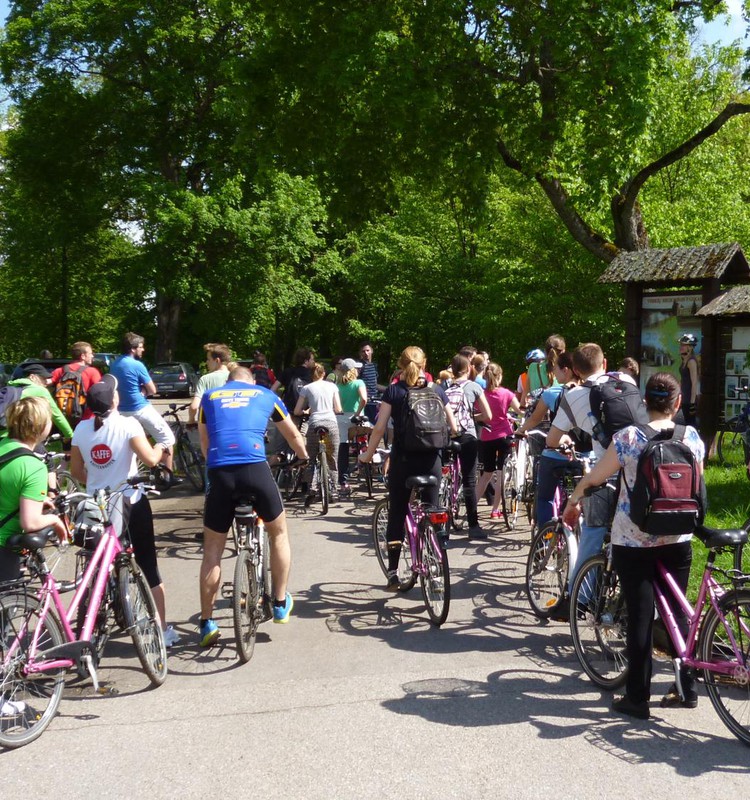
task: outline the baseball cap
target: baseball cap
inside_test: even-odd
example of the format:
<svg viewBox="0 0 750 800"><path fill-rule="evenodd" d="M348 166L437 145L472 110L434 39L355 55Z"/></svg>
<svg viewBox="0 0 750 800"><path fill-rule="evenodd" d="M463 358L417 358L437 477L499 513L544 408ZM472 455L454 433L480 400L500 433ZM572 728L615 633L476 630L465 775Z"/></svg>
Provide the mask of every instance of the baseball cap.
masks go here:
<svg viewBox="0 0 750 800"><path fill-rule="evenodd" d="M47 379L51 377L51 373L41 364L37 363L29 363L22 366L23 375L36 375L42 378Z"/></svg>
<svg viewBox="0 0 750 800"><path fill-rule="evenodd" d="M342 360L341 365L343 371L349 371L353 369L359 369L364 365L360 362L356 362L353 358L347 358Z"/></svg>
<svg viewBox="0 0 750 800"><path fill-rule="evenodd" d="M103 414L109 411L112 406L115 392L117 388L117 379L112 375L108 373L103 376L101 380L90 387L86 396L86 403L88 408L95 414Z"/></svg>

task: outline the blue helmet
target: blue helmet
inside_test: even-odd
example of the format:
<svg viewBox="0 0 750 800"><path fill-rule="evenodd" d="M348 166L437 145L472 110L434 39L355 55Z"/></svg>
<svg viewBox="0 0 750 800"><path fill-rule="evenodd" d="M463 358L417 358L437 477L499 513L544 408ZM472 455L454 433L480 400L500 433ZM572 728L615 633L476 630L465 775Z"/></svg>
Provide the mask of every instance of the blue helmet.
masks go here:
<svg viewBox="0 0 750 800"><path fill-rule="evenodd" d="M535 348L527 353L525 359L527 364L534 362L540 362L545 360L546 358L544 351L538 348Z"/></svg>

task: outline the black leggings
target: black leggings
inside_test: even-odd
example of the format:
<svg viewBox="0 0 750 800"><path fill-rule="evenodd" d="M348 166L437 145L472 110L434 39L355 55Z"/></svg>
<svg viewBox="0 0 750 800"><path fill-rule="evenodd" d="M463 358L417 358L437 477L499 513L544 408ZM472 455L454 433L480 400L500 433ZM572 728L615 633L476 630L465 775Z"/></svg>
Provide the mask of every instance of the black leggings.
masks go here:
<svg viewBox="0 0 750 800"><path fill-rule="evenodd" d="M457 439L461 446L460 457L463 490L468 526L473 527L478 526L478 510L476 494L476 471L479 443L477 438L464 433Z"/></svg>
<svg viewBox="0 0 750 800"><path fill-rule="evenodd" d="M153 518L151 507L148 498L144 496L136 503L131 505L126 497L124 504L124 523L127 527L132 544L136 562L143 573L150 588L153 588L163 583L158 569Z"/></svg>
<svg viewBox="0 0 750 800"><path fill-rule="evenodd" d="M626 696L635 703L646 702L650 699L650 686L652 671L652 640L654 617L654 581L657 575L656 562L660 561L684 593L687 587L692 554L690 541L657 547L644 547L612 546L613 564L618 576L627 607L626 651L628 662ZM669 604L683 638L688 635L688 620L683 610L674 603ZM690 677L684 669L681 675L685 689L693 687Z"/></svg>

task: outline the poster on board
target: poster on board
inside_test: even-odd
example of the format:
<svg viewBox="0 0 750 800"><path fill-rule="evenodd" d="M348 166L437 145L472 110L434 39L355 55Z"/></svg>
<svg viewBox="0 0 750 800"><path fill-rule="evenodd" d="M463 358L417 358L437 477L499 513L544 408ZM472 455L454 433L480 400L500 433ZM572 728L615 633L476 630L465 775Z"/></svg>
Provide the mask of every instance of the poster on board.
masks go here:
<svg viewBox="0 0 750 800"><path fill-rule="evenodd" d="M698 341L695 351L698 362L698 371L700 375L700 359L702 339L701 328L701 320L695 316L702 303L702 294L693 292L687 293L677 292L654 294L646 292L643 296L642 306L641 359L640 357L641 375L640 383L642 388L650 376L658 372L669 371L679 378L680 357L678 340L681 335L688 333L695 335Z"/></svg>
<svg viewBox="0 0 750 800"><path fill-rule="evenodd" d="M734 350L726 353L724 360L724 417L726 421L739 414L750 397L750 366L747 362L748 352L746 348L745 350ZM739 340L733 337L733 346L743 346L745 339Z"/></svg>

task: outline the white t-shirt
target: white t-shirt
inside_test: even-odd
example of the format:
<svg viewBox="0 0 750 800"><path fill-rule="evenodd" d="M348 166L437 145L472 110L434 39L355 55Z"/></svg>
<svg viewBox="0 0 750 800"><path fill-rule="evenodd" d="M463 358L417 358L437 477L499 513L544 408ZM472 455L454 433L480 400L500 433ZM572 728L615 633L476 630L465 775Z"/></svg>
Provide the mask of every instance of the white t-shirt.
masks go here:
<svg viewBox="0 0 750 800"><path fill-rule="evenodd" d="M300 396L305 398L310 411L309 424L316 424L321 423L325 420L336 424L336 415L334 409L334 398L339 396L338 387L333 383L323 380L317 380L302 387L299 392Z"/></svg>
<svg viewBox="0 0 750 800"><path fill-rule="evenodd" d="M566 433L576 427L589 434L593 434L593 424L594 420L590 405L590 387L581 385L574 387L566 392L559 406L552 425L553 427ZM593 442L593 450L597 460L603 456L604 449L594 437ZM590 376L587 380L593 383L598 383L607 379L606 373L600 372Z"/></svg>
<svg viewBox="0 0 750 800"><path fill-rule="evenodd" d="M136 456L131 447L130 440L137 436L145 436L144 430L136 418L124 416L112 410L99 430L94 430L94 418L81 421L74 431L72 445L79 448L87 473L87 492L92 495L96 490L104 488L116 489L126 480L138 473ZM121 532L122 520L122 496L130 498L137 491L129 487L109 510L112 521L117 531Z"/></svg>

